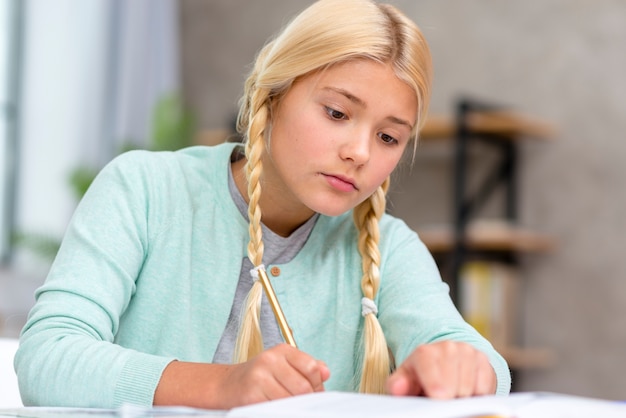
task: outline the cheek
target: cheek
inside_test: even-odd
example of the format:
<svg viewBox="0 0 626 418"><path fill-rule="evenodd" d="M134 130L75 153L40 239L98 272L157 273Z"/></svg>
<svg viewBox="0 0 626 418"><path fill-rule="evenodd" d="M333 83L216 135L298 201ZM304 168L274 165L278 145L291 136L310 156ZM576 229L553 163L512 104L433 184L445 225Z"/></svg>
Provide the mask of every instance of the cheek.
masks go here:
<svg viewBox="0 0 626 418"><path fill-rule="evenodd" d="M309 162L316 161L320 161L321 158L328 157L329 145L328 137L318 124L310 124L301 122L295 126L290 130L291 134L289 138L291 142L290 146L294 159Z"/></svg>
<svg viewBox="0 0 626 418"><path fill-rule="evenodd" d="M394 171L398 164L400 159L399 157L393 157L395 158L390 158L380 163L377 168L378 176L381 181L381 183Z"/></svg>
<svg viewBox="0 0 626 418"><path fill-rule="evenodd" d="M305 119L291 115L286 115L280 119L272 132L272 141L279 143L281 148L292 150L297 150L309 146L309 141L308 139L315 128L315 124L309 124Z"/></svg>
<svg viewBox="0 0 626 418"><path fill-rule="evenodd" d="M370 179L371 181L368 188L365 191L368 196L375 192L390 175L393 171L396 165L393 161L386 162L381 162L376 166L374 171L370 173Z"/></svg>

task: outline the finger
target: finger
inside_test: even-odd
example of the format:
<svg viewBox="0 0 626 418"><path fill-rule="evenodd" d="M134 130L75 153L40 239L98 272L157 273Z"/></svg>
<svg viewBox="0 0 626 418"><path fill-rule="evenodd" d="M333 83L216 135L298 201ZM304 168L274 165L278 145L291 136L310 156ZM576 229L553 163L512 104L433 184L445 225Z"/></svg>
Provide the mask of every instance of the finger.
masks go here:
<svg viewBox="0 0 626 418"><path fill-rule="evenodd" d="M284 357L280 354L275 353L271 351L268 351L259 355L255 364L253 384L257 385L261 393L265 398L264 400L271 400L285 398L291 396L291 394L287 387L283 384L281 376L290 372L284 365L285 364Z"/></svg>
<svg viewBox="0 0 626 418"><path fill-rule="evenodd" d="M289 393L293 395L309 393L323 390L323 385L324 381L323 374L330 375L325 365L321 366L319 362L307 354L292 348L286 354L284 358L286 367L282 368L277 375L277 379L285 388Z"/></svg>
<svg viewBox="0 0 626 418"><path fill-rule="evenodd" d="M456 386L457 376L458 370L455 357L450 356L450 348L447 342L425 345L418 348L417 352L419 356L417 364L418 370L423 392L428 397L439 399L448 399L453 397Z"/></svg>
<svg viewBox="0 0 626 418"><path fill-rule="evenodd" d="M418 375L413 378L409 375L409 372L406 367L400 367L388 378L386 386L387 391L390 395L399 396L417 396L422 394L421 387L418 380Z"/></svg>
<svg viewBox="0 0 626 418"><path fill-rule="evenodd" d="M280 382L278 378L273 378L260 385L260 390L264 398L263 401L273 400L285 398L292 396L292 393Z"/></svg>
<svg viewBox="0 0 626 418"><path fill-rule="evenodd" d="M474 394L476 387L477 372L479 368L480 356L481 353L468 344L460 344L458 347L458 353L456 357L458 364L458 375L455 394L456 397L468 397Z"/></svg>
<svg viewBox="0 0 626 418"><path fill-rule="evenodd" d="M418 348L404 361L392 376L392 380L390 382L392 393L400 395L410 395L415 396L426 395L424 390L425 384L424 379L425 369L423 363L425 350Z"/></svg>
<svg viewBox="0 0 626 418"><path fill-rule="evenodd" d="M238 404L250 404L287 397L291 394L276 380L275 372L276 362L272 361L272 356L262 354L251 360L245 363L241 363L233 366L229 386L232 388L235 399L239 399Z"/></svg>
<svg viewBox="0 0 626 418"><path fill-rule="evenodd" d="M330 370L327 365L323 361L319 360L317 362L320 370L321 384L315 387L314 386L314 390L318 392L324 390L324 386L323 383L327 381L330 377Z"/></svg>
<svg viewBox="0 0 626 418"><path fill-rule="evenodd" d="M477 366L474 395L488 395L496 393L497 381L494 369L490 363L488 358L484 353L480 353Z"/></svg>

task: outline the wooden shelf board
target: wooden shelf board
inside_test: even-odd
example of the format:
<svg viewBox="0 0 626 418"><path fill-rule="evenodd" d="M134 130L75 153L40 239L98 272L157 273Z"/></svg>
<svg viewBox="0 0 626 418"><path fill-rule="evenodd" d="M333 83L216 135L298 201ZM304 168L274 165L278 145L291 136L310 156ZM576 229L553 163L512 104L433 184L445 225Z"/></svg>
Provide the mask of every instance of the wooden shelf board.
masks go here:
<svg viewBox="0 0 626 418"><path fill-rule="evenodd" d="M506 347L496 347L497 351L506 359L511 369L547 368L552 367L556 361L555 355L551 350L543 348L524 348L510 346Z"/></svg>
<svg viewBox="0 0 626 418"><path fill-rule="evenodd" d="M452 118L441 115L429 115L419 134L420 140L439 139L449 139L454 137L456 132L456 127Z"/></svg>
<svg viewBox="0 0 626 418"><path fill-rule="evenodd" d="M233 134L230 130L226 129L215 129L213 130L204 130L197 133L194 139L195 145L202 145L211 146L215 145L220 144L228 140Z"/></svg>
<svg viewBox="0 0 626 418"><path fill-rule="evenodd" d="M475 250L496 251L541 252L548 252L553 250L556 244L554 239L546 235L528 231L518 227L502 222L477 222L468 226L464 241L467 248ZM419 236L431 252L445 252L453 249L455 240L452 227L446 226L439 227L428 227L418 230Z"/></svg>
<svg viewBox="0 0 626 418"><path fill-rule="evenodd" d="M467 122L469 129L476 134L495 134L512 139L518 139L522 137L527 137L539 139L553 139L556 135L556 128L547 122L508 111L493 111L491 112L481 112L469 113ZM455 137L456 133L456 121L451 117L440 115L429 115L420 133L420 139L424 140L443 139L450 139Z"/></svg>

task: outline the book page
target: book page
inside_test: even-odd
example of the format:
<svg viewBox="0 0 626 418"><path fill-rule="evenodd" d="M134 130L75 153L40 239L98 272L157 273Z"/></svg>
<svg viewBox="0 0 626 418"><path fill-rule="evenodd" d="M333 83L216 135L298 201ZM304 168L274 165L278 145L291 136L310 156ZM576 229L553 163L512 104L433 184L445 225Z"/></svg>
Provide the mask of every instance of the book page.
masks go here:
<svg viewBox="0 0 626 418"><path fill-rule="evenodd" d="M626 404L615 402L579 397L546 393L515 393L508 396L487 396L448 400L434 400L422 397L400 397L334 392L322 392L309 395L298 396L234 409L227 416L231 418L393 418L577 418L588 418L596 416L604 418L626 418Z"/></svg>
<svg viewBox="0 0 626 418"><path fill-rule="evenodd" d="M550 393L515 393L509 396L489 396L447 400L434 400L422 397L399 397L337 392L321 392L235 408L229 411L199 409L180 407L166 407L144 408L125 405L118 409L56 408L29 407L13 409L0 409L0 418L214 418L218 417L241 418L595 418L626 418L626 403Z"/></svg>
<svg viewBox="0 0 626 418"><path fill-rule="evenodd" d="M477 397L446 401L439 401L421 397L397 397L382 395L370 395L353 393L331 392L323 392L300 396L233 409L228 416L232 418L280 418L285 417L311 418L315 417L334 418L376 418L380 417L397 418L417 417L422 418L449 418L476 417L484 415L504 417L512 417L512 413L516 404L524 403L534 395L527 395L513 398L507 397Z"/></svg>

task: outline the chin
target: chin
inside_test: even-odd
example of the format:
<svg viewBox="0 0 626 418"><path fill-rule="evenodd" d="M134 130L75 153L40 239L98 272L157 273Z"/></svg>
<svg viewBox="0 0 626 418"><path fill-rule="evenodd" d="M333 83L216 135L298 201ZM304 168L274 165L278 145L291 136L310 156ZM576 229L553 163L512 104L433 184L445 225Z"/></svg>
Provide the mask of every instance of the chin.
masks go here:
<svg viewBox="0 0 626 418"><path fill-rule="evenodd" d="M339 216L347 212L347 210L343 210L345 211L318 211L318 213L319 213L326 216L333 217Z"/></svg>
<svg viewBox="0 0 626 418"><path fill-rule="evenodd" d="M351 206L341 205L333 206L326 204L321 204L319 205L313 205L309 206L312 210L323 215L332 217L339 216L351 210L355 206Z"/></svg>

